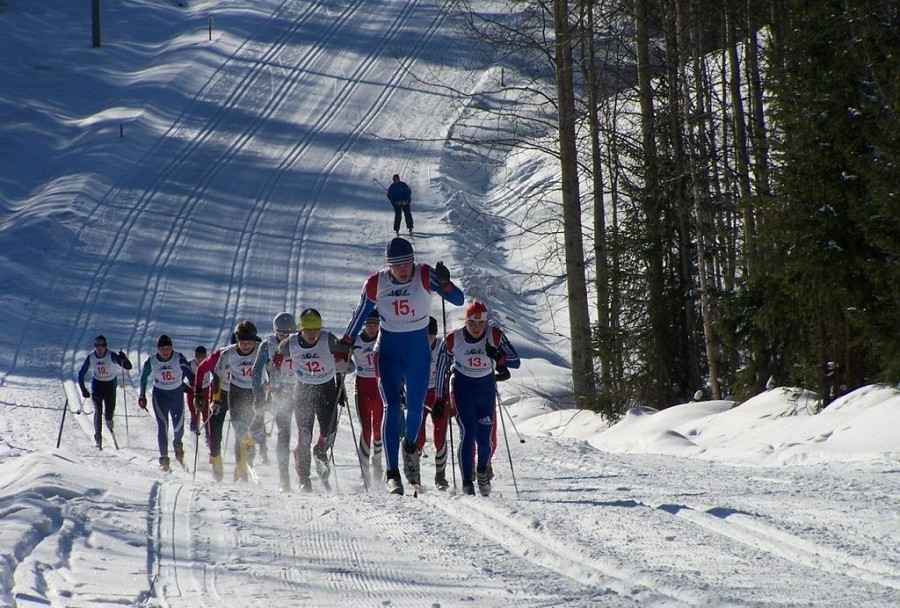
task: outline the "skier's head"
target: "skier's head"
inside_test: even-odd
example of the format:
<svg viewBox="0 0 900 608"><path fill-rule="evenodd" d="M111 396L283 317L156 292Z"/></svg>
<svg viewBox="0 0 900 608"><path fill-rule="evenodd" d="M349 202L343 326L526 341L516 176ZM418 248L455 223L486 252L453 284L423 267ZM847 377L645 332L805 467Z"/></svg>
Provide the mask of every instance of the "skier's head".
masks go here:
<svg viewBox="0 0 900 608"><path fill-rule="evenodd" d="M385 251L385 261L389 266L409 263L413 263L415 260L414 250L410 242L403 238L399 237L394 237L388 244Z"/></svg>
<svg viewBox="0 0 900 608"><path fill-rule="evenodd" d="M294 316L288 312L281 312L273 319L273 330L280 339L284 339L291 333L297 329L297 325Z"/></svg>
<svg viewBox="0 0 900 608"><path fill-rule="evenodd" d="M478 338L484 333L486 327L488 315L488 310L485 304L479 300L474 300L467 305L465 313L466 329L473 337Z"/></svg>
<svg viewBox="0 0 900 608"><path fill-rule="evenodd" d="M234 333L238 341L255 341L257 334L257 329L253 323L246 319L244 319L235 326Z"/></svg>
<svg viewBox="0 0 900 608"><path fill-rule="evenodd" d="M402 283L408 282L412 276L415 260L415 256L413 248L410 242L405 239L398 237L394 237L388 244L385 251L385 261L389 268L390 273L396 279Z"/></svg>
<svg viewBox="0 0 900 608"><path fill-rule="evenodd" d="M95 337L93 343L94 349L99 352L101 352L107 348L107 341L104 335L99 335Z"/></svg>
<svg viewBox="0 0 900 608"><path fill-rule="evenodd" d="M399 174L394 174L392 177L392 181L395 183L400 181L400 177Z"/></svg>
<svg viewBox="0 0 900 608"><path fill-rule="evenodd" d="M196 347L194 353L195 359L199 362L206 358L207 354L207 349L201 345Z"/></svg>
<svg viewBox="0 0 900 608"><path fill-rule="evenodd" d="M157 339L156 345L158 350L167 348L171 349L173 346L172 338L165 334L161 334Z"/></svg>
<svg viewBox="0 0 900 608"><path fill-rule="evenodd" d="M299 328L302 330L322 330L322 318L320 313L314 308L307 308L301 313L300 317Z"/></svg>
<svg viewBox="0 0 900 608"><path fill-rule="evenodd" d="M373 309L367 316L364 323L363 330L367 337L373 338L376 336L379 330L380 321L380 317L377 309Z"/></svg>

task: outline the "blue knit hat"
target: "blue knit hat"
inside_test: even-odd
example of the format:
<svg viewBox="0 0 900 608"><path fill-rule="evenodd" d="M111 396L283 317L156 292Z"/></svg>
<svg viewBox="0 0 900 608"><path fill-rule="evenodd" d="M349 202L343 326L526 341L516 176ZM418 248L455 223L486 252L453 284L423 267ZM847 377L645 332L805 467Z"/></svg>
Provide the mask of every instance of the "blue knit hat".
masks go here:
<svg viewBox="0 0 900 608"><path fill-rule="evenodd" d="M409 241L399 237L396 237L390 241L385 250L385 260L387 265L398 265L415 262L415 257L413 248Z"/></svg>

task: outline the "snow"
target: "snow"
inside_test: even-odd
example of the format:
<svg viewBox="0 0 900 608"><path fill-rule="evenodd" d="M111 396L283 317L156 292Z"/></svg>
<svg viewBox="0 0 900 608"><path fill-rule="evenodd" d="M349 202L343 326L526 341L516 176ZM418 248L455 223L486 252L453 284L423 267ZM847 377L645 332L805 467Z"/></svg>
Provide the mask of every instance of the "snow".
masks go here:
<svg viewBox="0 0 900 608"><path fill-rule="evenodd" d="M847 394L816 415L811 394L779 386L740 404L724 401L689 403L660 411L644 403L612 426L567 404L566 315L555 308L559 293L537 291L527 278L534 264L547 262L546 243L512 236L505 224L528 212L515 205L516 193L547 181L554 168L534 155L484 160L448 137L477 127L477 115L444 92L420 85L413 75L464 90L488 89L497 67L468 71L469 49L443 5L411 0L127 0L103 3L103 47L92 50L87 2L0 0L0 258L0 300L4 314L0 346L0 606L280 606L507 607L729 606L894 607L900 605L900 391L875 385ZM342 331L366 275L379 267L392 216L381 187L397 171L413 187L417 254L422 261L445 260L466 293L484 295L525 360L500 390L504 424L495 461L495 493L488 499L433 490L400 498L361 487L346 411L335 446L335 491L280 495L274 465L257 466L260 484L213 483L203 444L188 436L188 471L158 472L154 420L136 408L138 371L128 373L115 417L121 450L93 448L90 415L62 411L82 405L72 379L98 332L142 364L159 333L170 333L181 351L224 343L235 321L247 316L265 329L276 312L316 306L332 331ZM447 308L447 326L459 323L459 309ZM432 459L424 459L423 478L430 479Z"/></svg>

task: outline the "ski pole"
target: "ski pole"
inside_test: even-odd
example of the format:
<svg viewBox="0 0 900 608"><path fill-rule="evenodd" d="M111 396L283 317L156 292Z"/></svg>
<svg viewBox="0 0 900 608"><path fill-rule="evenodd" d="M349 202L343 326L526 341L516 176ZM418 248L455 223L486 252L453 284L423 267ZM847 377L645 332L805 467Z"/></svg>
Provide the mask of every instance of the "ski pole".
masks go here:
<svg viewBox="0 0 900 608"><path fill-rule="evenodd" d="M199 448L199 427L198 431L194 433L195 437L195 454L192 475L192 483L196 480L196 473L198 460Z"/></svg>
<svg viewBox="0 0 900 608"><path fill-rule="evenodd" d="M456 461L457 459L454 447L453 426L453 421L452 418L448 420L451 459L451 470L453 481L453 485L454 491L457 491ZM444 338L446 339L447 332L446 325L446 301L441 293L442 322L442 326ZM449 394L446 406L444 407L449 407L450 403ZM446 378L445 382L449 380Z"/></svg>
<svg viewBox="0 0 900 608"><path fill-rule="evenodd" d="M510 466L511 474L516 494L517 500L519 497L519 491L517 483L510 448L504 419L501 413L500 419ZM499 404L500 402L500 396L495 383L495 393Z"/></svg>
<svg viewBox="0 0 900 608"><path fill-rule="evenodd" d="M61 440L62 432L66 416L68 409L68 398L66 398L63 410L63 413L59 429L57 441L56 446L58 450L61 444Z"/></svg>
<svg viewBox="0 0 900 608"><path fill-rule="evenodd" d="M369 486L365 472L366 473L361 457L359 444L356 437L355 430L353 426L351 409L349 404L349 400L347 400L346 405L348 413L348 423L350 427L352 437L363 481L364 488L368 494L369 490ZM358 408L358 394L354 396L357 403L357 410ZM342 382L341 389L346 390Z"/></svg>
<svg viewBox="0 0 900 608"><path fill-rule="evenodd" d="M521 444L525 444L525 440L519 432L510 413L509 413L508 409L499 399L499 391L498 394L498 402L500 403L502 411L505 413L511 424Z"/></svg>
<svg viewBox="0 0 900 608"><path fill-rule="evenodd" d="M129 421L127 405L126 377L124 368L122 370L122 380L123 402L123 408L125 413L126 433L126 441L128 446L130 447L130 438Z"/></svg>
<svg viewBox="0 0 900 608"><path fill-rule="evenodd" d="M386 191L389 189L381 183L377 178L373 177L373 181L374 181L379 185Z"/></svg>

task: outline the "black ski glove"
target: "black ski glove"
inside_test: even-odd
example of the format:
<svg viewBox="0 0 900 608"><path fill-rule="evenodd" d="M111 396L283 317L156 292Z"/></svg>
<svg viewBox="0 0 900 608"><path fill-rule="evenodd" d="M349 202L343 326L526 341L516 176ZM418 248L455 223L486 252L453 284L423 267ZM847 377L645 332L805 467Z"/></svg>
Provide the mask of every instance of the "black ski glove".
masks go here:
<svg viewBox="0 0 900 608"><path fill-rule="evenodd" d="M495 381L499 382L507 380L511 377L509 370L506 366L498 365L496 368Z"/></svg>
<svg viewBox="0 0 900 608"><path fill-rule="evenodd" d="M439 261L434 268L435 272L435 277L438 283L442 286L447 285L450 281L450 270L446 267L442 261Z"/></svg>
<svg viewBox="0 0 900 608"><path fill-rule="evenodd" d="M124 352L120 350L117 354L120 360L120 363L123 369L127 370L131 370L133 366L127 356Z"/></svg>
<svg viewBox="0 0 900 608"><path fill-rule="evenodd" d="M90 391L88 389L84 388L82 388L81 390L83 398L89 398L91 395Z"/></svg>
<svg viewBox="0 0 900 608"><path fill-rule="evenodd" d="M195 389L194 392L194 406L197 411L201 411L203 408L203 400L202 389L199 390Z"/></svg>

